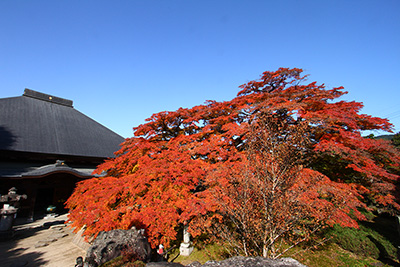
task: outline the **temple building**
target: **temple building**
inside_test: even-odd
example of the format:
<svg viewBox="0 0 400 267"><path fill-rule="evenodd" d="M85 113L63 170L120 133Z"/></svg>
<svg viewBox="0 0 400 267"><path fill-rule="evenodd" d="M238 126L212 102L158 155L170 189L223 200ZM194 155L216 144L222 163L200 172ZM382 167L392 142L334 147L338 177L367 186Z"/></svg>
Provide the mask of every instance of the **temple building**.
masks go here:
<svg viewBox="0 0 400 267"><path fill-rule="evenodd" d="M124 138L75 109L72 101L38 92L26 88L22 96L0 99L0 194L6 194L11 187L16 187L19 194L26 194L28 198L20 203L19 216L27 217L32 219L36 216L45 214L48 207L52 206L56 207L56 212L62 212L64 208L64 203L72 193L76 183L82 180L91 178L93 170L106 159L114 156L114 152L118 150Z"/></svg>

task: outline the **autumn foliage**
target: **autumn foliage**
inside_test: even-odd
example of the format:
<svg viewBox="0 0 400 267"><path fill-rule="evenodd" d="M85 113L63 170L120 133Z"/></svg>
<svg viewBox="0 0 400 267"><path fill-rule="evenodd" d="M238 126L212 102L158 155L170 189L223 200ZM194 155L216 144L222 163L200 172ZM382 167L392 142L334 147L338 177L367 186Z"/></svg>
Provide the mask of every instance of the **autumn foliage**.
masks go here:
<svg viewBox="0 0 400 267"><path fill-rule="evenodd" d="M203 105L171 112L158 113L147 119L147 123L134 128L134 137L127 139L116 154L116 158L108 160L96 170L97 175L106 171L107 177L89 179L79 183L73 194L67 202L73 226L86 226L85 235L92 236L100 232L118 228L127 229L134 225L146 229L146 234L154 247L160 242L166 245L177 238L177 229L187 223L193 237L201 235L216 241L223 240L230 253L276 257L292 246L309 239L318 229L338 223L343 226L358 227L357 220L364 218L358 209L376 207L395 213L400 207L395 194L400 157L399 152L389 142L361 137L362 131L375 129L390 131L392 126L387 120L360 114L362 103L336 100L346 93L342 87L328 89L314 82L308 83L301 69L281 68L274 72L264 72L260 79L243 85L236 98L225 102L209 101Z"/></svg>

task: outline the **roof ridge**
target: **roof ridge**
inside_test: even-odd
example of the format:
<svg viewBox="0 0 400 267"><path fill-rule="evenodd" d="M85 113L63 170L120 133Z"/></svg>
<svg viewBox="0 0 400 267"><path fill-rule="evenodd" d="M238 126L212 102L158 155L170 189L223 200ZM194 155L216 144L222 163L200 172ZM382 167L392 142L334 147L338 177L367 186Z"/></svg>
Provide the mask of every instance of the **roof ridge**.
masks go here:
<svg viewBox="0 0 400 267"><path fill-rule="evenodd" d="M73 101L71 100L66 99L54 96L36 91L26 88L25 88L23 96L25 96L41 100L49 102L56 104L62 105L70 107L73 107Z"/></svg>

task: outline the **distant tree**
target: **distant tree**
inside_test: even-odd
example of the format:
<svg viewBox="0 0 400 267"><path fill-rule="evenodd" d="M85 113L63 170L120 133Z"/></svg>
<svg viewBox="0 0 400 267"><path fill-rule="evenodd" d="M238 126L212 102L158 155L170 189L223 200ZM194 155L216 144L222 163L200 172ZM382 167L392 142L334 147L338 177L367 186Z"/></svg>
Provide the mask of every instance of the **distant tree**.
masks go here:
<svg viewBox="0 0 400 267"><path fill-rule="evenodd" d="M368 135L367 134L366 138L373 139L375 139L374 133L373 135L372 133Z"/></svg>
<svg viewBox="0 0 400 267"><path fill-rule="evenodd" d="M358 208L373 206L385 207L388 211L395 212L399 207L394 195L398 177L393 170L399 167L399 152L386 141L364 138L360 134L365 130L391 130L391 124L386 120L358 113L363 105L357 102L333 101L346 93L341 87L328 90L315 82L306 83L306 76L301 76L302 70L282 68L274 72L264 72L260 80L242 85L237 97L230 101L222 102L209 101L205 105L154 114L146 123L134 129L135 136L125 141L115 159L108 160L97 169L97 174L106 171L109 176L102 178L95 178L81 182L67 203L73 225L79 227L86 225L85 235L96 235L99 231L120 228L126 229L134 225L145 228L153 247L161 242L167 245L176 238L176 229L187 223L193 236L209 233L208 237L229 242L227 249L232 253L277 257L288 248L310 238L318 229L338 223L343 226L358 227L356 219L364 219Z"/></svg>
<svg viewBox="0 0 400 267"><path fill-rule="evenodd" d="M400 147L400 132L399 132L395 134L392 139L392 142L395 147Z"/></svg>

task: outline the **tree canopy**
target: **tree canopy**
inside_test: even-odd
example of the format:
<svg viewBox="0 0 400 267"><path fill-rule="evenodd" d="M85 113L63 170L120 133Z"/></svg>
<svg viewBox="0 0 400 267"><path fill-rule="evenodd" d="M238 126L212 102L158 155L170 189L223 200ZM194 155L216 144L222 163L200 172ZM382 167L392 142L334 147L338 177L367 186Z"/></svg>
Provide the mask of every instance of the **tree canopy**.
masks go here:
<svg viewBox="0 0 400 267"><path fill-rule="evenodd" d="M400 208L396 193L400 153L389 142L362 137L363 130L380 130L391 131L391 125L387 120L359 113L362 107L360 102L337 100L346 93L342 87L328 89L322 84L309 82L301 69L280 68L276 71L265 71L258 80L243 84L236 98L223 102L209 101L202 105L157 113L147 119L146 123L134 128L134 136L123 143L115 158L108 160L97 168L96 173L107 173L107 177L95 178L80 182L67 203L73 225L79 227L86 226L85 234L91 236L103 231L119 228L126 229L133 226L144 228L153 246L161 242L166 245L177 238L177 228L187 223L193 236L205 234L210 238L224 238L233 253L278 257L285 249L310 238L314 232L323 227L337 223L343 226L358 227L357 219L363 219L360 208L378 207L394 213ZM285 246L278 246L277 241L283 241Z"/></svg>

